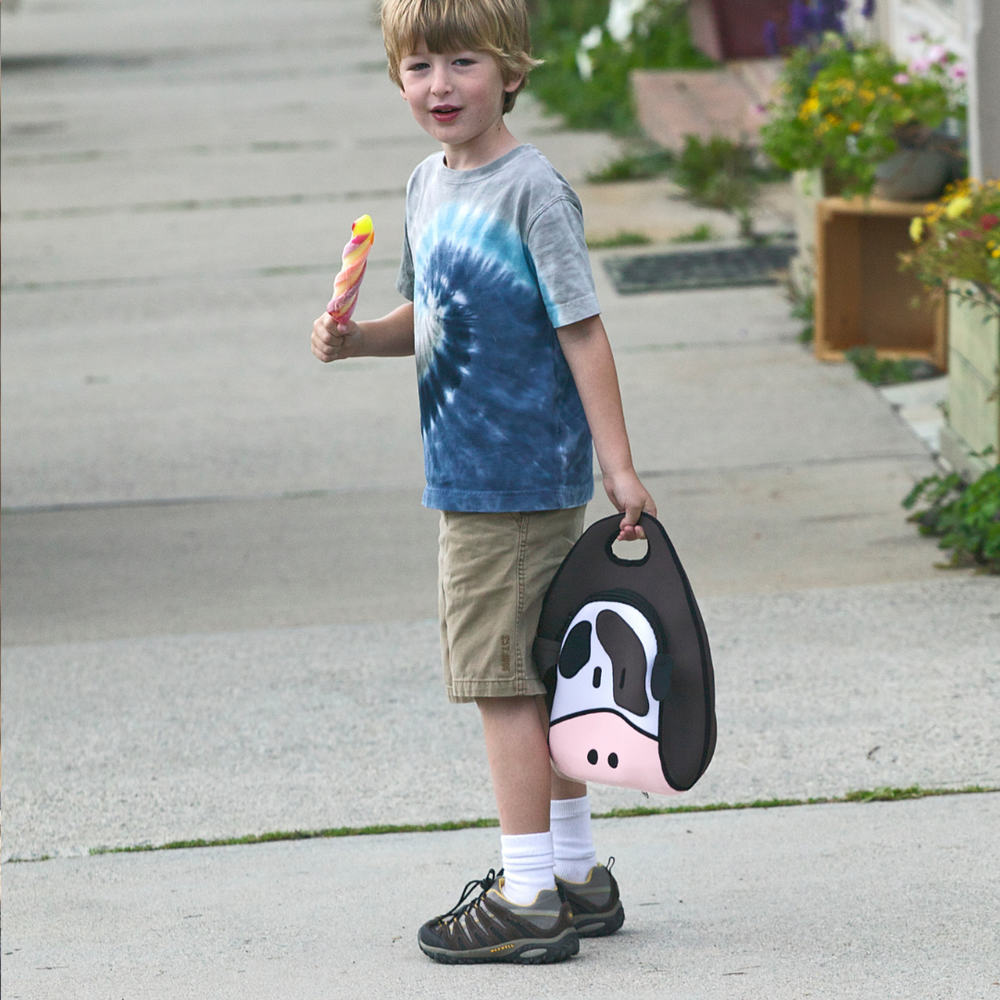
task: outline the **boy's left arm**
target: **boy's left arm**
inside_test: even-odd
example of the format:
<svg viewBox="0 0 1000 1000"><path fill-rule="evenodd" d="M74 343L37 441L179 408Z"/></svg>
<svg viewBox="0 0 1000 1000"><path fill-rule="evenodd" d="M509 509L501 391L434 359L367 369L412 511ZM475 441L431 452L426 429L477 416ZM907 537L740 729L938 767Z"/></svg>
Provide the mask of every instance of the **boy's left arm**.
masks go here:
<svg viewBox="0 0 1000 1000"><path fill-rule="evenodd" d="M559 342L573 375L589 425L608 497L618 510L624 513L619 539L632 540L644 536L636 524L643 509L656 517L656 504L635 473L624 418L617 373L610 345L600 314L557 329Z"/></svg>

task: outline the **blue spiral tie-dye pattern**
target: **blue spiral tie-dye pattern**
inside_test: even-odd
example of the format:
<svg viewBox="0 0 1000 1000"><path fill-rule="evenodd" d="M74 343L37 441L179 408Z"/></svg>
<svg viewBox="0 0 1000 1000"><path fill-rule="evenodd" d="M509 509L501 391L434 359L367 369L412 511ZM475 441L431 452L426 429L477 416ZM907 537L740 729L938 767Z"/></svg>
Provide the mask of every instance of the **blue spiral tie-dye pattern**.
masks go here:
<svg viewBox="0 0 1000 1000"><path fill-rule="evenodd" d="M514 224L470 201L440 199L417 228L412 249L415 346L427 485L424 504L442 509L490 511L551 509L585 504L592 492L592 451L589 431L572 375L562 353L551 318L554 310L525 243Z"/></svg>

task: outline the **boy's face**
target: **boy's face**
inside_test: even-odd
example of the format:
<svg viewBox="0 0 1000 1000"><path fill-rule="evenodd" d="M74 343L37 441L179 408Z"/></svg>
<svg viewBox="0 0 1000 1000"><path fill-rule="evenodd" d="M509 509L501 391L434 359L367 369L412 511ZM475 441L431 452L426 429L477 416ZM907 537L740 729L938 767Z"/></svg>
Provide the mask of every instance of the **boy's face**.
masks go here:
<svg viewBox="0 0 1000 1000"><path fill-rule="evenodd" d="M431 135L446 146L467 148L488 140L502 122L502 109L505 92L514 92L520 84L519 78L505 84L498 64L489 53L473 51L434 53L428 51L424 42L420 40L417 50L402 59L400 65L403 97L407 102L416 121Z"/></svg>

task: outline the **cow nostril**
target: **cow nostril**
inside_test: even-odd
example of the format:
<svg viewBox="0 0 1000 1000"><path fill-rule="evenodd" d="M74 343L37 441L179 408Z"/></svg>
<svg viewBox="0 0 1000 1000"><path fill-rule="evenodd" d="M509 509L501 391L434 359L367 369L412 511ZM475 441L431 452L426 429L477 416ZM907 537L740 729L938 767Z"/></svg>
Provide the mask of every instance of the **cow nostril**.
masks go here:
<svg viewBox="0 0 1000 1000"><path fill-rule="evenodd" d="M595 749L591 749L588 753L587 758L590 764L595 765L598 763L599 755Z"/></svg>
<svg viewBox="0 0 1000 1000"><path fill-rule="evenodd" d="M594 670L593 677L593 688L599 688L601 684L602 670L601 666L597 666Z"/></svg>
<svg viewBox="0 0 1000 1000"><path fill-rule="evenodd" d="M618 757L616 753L611 753L608 758L608 763L612 769L617 768L619 762Z"/></svg>

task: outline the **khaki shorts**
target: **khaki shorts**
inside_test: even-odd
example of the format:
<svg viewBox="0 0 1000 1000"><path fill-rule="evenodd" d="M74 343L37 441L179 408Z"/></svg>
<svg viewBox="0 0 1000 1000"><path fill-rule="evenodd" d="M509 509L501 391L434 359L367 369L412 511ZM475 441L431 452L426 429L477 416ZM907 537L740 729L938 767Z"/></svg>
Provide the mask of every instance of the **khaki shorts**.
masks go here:
<svg viewBox="0 0 1000 1000"><path fill-rule="evenodd" d="M545 688L535 669L531 652L544 595L561 563L583 531L585 506L561 510L502 513L441 512L439 544L439 610L443 664L448 697L451 702L468 702L480 697L503 697L544 694Z"/></svg>

